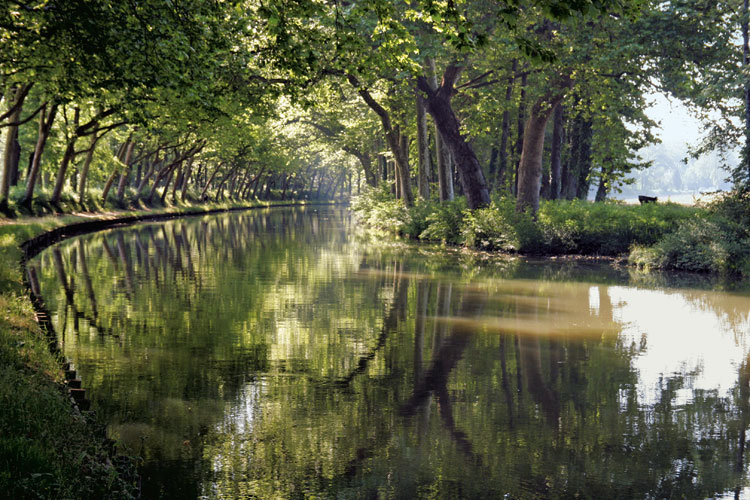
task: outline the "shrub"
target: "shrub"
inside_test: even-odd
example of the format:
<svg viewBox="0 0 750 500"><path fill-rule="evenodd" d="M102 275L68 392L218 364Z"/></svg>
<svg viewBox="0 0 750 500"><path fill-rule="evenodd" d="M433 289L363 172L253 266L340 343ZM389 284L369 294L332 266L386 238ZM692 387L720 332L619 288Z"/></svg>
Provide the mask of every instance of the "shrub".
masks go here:
<svg viewBox="0 0 750 500"><path fill-rule="evenodd" d="M635 247L630 254L630 262L646 269L657 268L745 275L750 277L750 196L742 193L728 193L707 205L707 211L701 216L680 222L675 231L665 235L653 245Z"/></svg>
<svg viewBox="0 0 750 500"><path fill-rule="evenodd" d="M412 207L408 209L408 216L403 226L403 234L416 239L429 227L428 217L437 210L437 203L432 200L426 200L418 199Z"/></svg>
<svg viewBox="0 0 750 500"><path fill-rule="evenodd" d="M616 255L627 253L634 245L642 249L634 252L650 266L660 266L656 251L645 252L642 248L653 245L678 229L682 223L696 219L699 209L672 204L625 205L612 202L594 203L578 200L568 201L562 200L542 202L536 221L531 215L515 212L515 200L509 197L495 198L489 207L469 212L463 197L448 203L421 200L408 210L399 200L395 200L386 187L369 190L353 202L354 210L366 225L379 230L426 240L466 246L483 250L495 250L534 254L567 254ZM730 206L733 212L740 212L734 200ZM730 242L726 242L725 249L730 254Z"/></svg>
<svg viewBox="0 0 750 500"><path fill-rule="evenodd" d="M573 253L607 255L615 255L627 252L632 245L650 245L677 228L679 221L688 219L696 213L695 209L674 204L624 205L612 202L594 203L575 200L565 201L544 202L541 206L538 218L545 253Z"/></svg>
<svg viewBox="0 0 750 500"><path fill-rule="evenodd" d="M387 186L383 183L380 187L367 189L359 196L352 200L352 209L360 220L366 225L377 230L401 235L410 222L410 216L409 212L402 202L393 198Z"/></svg>
<svg viewBox="0 0 750 500"><path fill-rule="evenodd" d="M466 209L466 202L464 198L459 198L453 201L435 204L433 210L426 217L427 227L419 234L419 238L424 240L437 241L449 244L458 244L462 243L462 227Z"/></svg>

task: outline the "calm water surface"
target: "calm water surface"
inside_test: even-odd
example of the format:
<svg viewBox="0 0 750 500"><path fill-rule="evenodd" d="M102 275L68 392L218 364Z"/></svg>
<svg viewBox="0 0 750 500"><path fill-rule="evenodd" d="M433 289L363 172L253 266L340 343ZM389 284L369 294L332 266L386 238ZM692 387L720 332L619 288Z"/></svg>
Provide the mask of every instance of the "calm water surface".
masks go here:
<svg viewBox="0 0 750 500"><path fill-rule="evenodd" d="M347 211L309 208L246 212L136 226L74 238L46 250L30 263L29 272L50 310L63 353L73 361L96 410L124 449L143 458L143 495L147 499L478 498L509 499L556 498L750 498L745 449L750 416L750 293L712 290L694 277L682 282L607 266L485 258L455 251L370 241L358 233Z"/></svg>

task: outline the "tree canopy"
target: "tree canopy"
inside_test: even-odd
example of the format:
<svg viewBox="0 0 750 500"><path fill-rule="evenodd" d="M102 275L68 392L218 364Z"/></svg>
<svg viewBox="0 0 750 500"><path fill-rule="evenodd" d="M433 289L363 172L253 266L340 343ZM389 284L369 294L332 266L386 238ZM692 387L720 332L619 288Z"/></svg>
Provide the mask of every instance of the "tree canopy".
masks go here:
<svg viewBox="0 0 750 500"><path fill-rule="evenodd" d="M738 42L748 21L742 6L724 2L620 0L543 0L532 2L485 0L353 0L326 2L307 0L138 2L33 0L6 2L0 10L0 130L4 132L0 206L31 207L35 200L58 205L64 197L85 204L100 199L125 203L166 198L169 188L183 198L344 196L384 182L409 206L418 198L465 196L471 209L487 205L493 192L516 198L518 210L536 212L540 198L587 198L593 188L599 201L617 191L633 170L649 167L637 152L658 140L644 111L649 93L661 90L690 103L707 121L707 135L694 154L718 148L726 151L744 145L750 111L744 67L749 57ZM733 172L736 185L746 184L750 170L742 165Z"/></svg>

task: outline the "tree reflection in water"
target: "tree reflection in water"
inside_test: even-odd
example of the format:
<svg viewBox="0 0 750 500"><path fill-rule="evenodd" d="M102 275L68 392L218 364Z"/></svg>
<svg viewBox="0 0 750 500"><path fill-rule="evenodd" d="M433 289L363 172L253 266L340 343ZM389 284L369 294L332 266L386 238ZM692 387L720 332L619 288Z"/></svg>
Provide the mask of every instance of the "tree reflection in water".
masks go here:
<svg viewBox="0 0 750 500"><path fill-rule="evenodd" d="M750 297L736 293L667 289L644 290L628 286L637 277L606 267L524 263L514 260L467 262L465 256L435 249L374 246L354 238L347 213L307 209L223 215L126 228L72 239L44 252L29 265L32 289L47 301L65 355L73 359L110 432L124 448L143 456L144 493L147 498L672 498L742 497L746 482L745 444L750 404L750 371L743 347L747 337ZM641 331L624 298L650 294L673 298L687 317L720 317L721 331L709 332L690 350L698 355L719 338L737 347L725 360L736 365L736 379L711 388L697 382L711 367L676 357L669 361L683 368L659 373L654 379L640 367L664 331Z"/></svg>

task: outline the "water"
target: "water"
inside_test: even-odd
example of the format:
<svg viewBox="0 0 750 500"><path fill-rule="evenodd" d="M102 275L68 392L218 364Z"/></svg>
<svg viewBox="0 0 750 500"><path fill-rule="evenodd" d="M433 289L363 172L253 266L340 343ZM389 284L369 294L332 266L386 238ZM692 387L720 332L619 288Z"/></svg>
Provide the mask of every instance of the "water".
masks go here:
<svg viewBox="0 0 750 500"><path fill-rule="evenodd" d="M535 262L373 240L358 233L346 211L308 208L245 212L135 226L74 238L48 249L30 263L30 274L49 308L64 354L72 360L96 409L123 450L142 457L143 495L147 499L444 498L749 498L745 446L750 416L750 294L745 290L721 291L706 278L693 275L662 277L593 263Z"/></svg>

